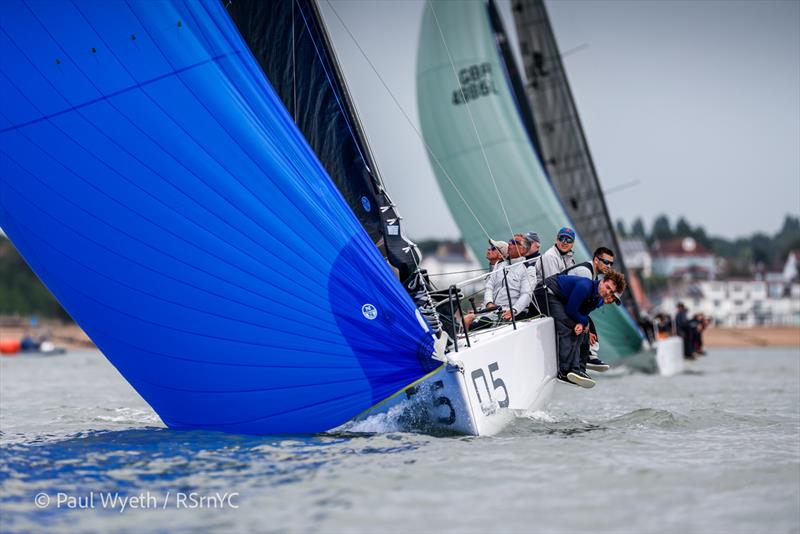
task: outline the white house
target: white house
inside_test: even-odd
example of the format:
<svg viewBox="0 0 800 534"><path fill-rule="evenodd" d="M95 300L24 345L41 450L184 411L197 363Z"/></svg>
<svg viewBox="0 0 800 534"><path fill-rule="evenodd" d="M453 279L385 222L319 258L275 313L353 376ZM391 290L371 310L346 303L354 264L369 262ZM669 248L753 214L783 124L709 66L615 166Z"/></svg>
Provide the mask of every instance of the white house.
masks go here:
<svg viewBox="0 0 800 534"><path fill-rule="evenodd" d="M656 242L653 248L653 271L658 275L672 278L679 277L687 280L694 279L704 279L709 280L714 278L716 274L715 259L713 253L691 237L682 238Z"/></svg>
<svg viewBox="0 0 800 534"><path fill-rule="evenodd" d="M781 281L759 280L727 280L725 281L701 281L684 285L675 289L659 303L660 310L669 313L674 313L677 302L683 302L691 314L699 312L714 319L716 323L722 326L789 325L800 325L800 283L788 283Z"/></svg>

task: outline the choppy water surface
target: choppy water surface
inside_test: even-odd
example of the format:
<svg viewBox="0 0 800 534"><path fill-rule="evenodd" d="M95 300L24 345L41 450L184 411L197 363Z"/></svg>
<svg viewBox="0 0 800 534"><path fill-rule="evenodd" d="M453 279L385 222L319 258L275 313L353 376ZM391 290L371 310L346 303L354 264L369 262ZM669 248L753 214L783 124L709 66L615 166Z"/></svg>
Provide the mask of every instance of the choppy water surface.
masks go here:
<svg viewBox="0 0 800 534"><path fill-rule="evenodd" d="M81 352L53 358L0 358L0 424L2 451L0 462L0 531L170 531L177 530L315 532L415 531L458 532L800 532L800 355L797 350L754 350L718 350L693 365L690 373L672 378L621 374L603 378L593 391L560 385L547 412L523 415L504 435L492 438L434 437L389 431L372 434L277 438L169 431L98 352ZM116 497L143 496L122 512L121 501L107 501Z"/></svg>

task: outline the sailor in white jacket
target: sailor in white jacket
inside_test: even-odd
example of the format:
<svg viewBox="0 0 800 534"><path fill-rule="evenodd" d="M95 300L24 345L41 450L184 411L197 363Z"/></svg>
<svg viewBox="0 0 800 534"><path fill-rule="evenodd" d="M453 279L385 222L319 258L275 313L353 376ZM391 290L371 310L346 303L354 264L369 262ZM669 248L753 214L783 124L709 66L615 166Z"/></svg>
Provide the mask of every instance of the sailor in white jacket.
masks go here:
<svg viewBox="0 0 800 534"><path fill-rule="evenodd" d="M504 311L502 316L503 320L511 320L512 311L515 317L526 311L531 301L532 291L526 267L523 262L517 262L510 265L507 263L499 264L487 279L484 295L485 299L485 307L490 308L502 306Z"/></svg>
<svg viewBox="0 0 800 534"><path fill-rule="evenodd" d="M502 319L508 321L512 320L512 314L516 317L526 312L531 301L533 290L525 263L524 253L529 249L530 244L526 239L515 238L508 242L508 260L497 263L486 279L484 293L484 307L488 309L502 307ZM465 319L468 329L475 318L474 314L468 314ZM496 246L496 242L490 240L491 244Z"/></svg>

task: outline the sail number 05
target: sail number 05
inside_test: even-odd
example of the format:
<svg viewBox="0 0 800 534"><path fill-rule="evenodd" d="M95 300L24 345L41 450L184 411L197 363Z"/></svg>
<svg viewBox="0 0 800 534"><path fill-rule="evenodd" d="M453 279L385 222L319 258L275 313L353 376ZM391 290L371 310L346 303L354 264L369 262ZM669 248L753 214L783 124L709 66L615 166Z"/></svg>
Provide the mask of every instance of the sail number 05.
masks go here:
<svg viewBox="0 0 800 534"><path fill-rule="evenodd" d="M493 390L489 388L489 383L482 368L472 371L471 376L475 390L479 403L483 404L483 399L480 393L479 381L481 379L488 395L489 400L496 399L496 393L498 389L502 389L504 393L504 398L498 401L499 407L504 408L509 407L509 395L508 390L502 378L496 377L494 373L499 371L499 366L497 362L492 362L488 367L490 378L492 382Z"/></svg>

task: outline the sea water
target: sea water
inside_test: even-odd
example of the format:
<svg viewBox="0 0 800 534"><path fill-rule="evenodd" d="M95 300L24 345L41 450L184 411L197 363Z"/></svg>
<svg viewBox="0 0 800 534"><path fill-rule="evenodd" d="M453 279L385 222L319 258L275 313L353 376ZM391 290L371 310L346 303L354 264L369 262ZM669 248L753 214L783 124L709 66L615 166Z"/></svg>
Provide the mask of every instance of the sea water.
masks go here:
<svg viewBox="0 0 800 534"><path fill-rule="evenodd" d="M593 391L560 384L546 412L521 414L504 434L492 438L438 437L398 432L390 418L376 420L360 434L277 437L259 437L168 429L97 351L75 352L58 357L0 357L0 532L65 531L370 532L800 532L800 349L717 350L691 364L687 373L669 378L616 371L600 377Z"/></svg>

